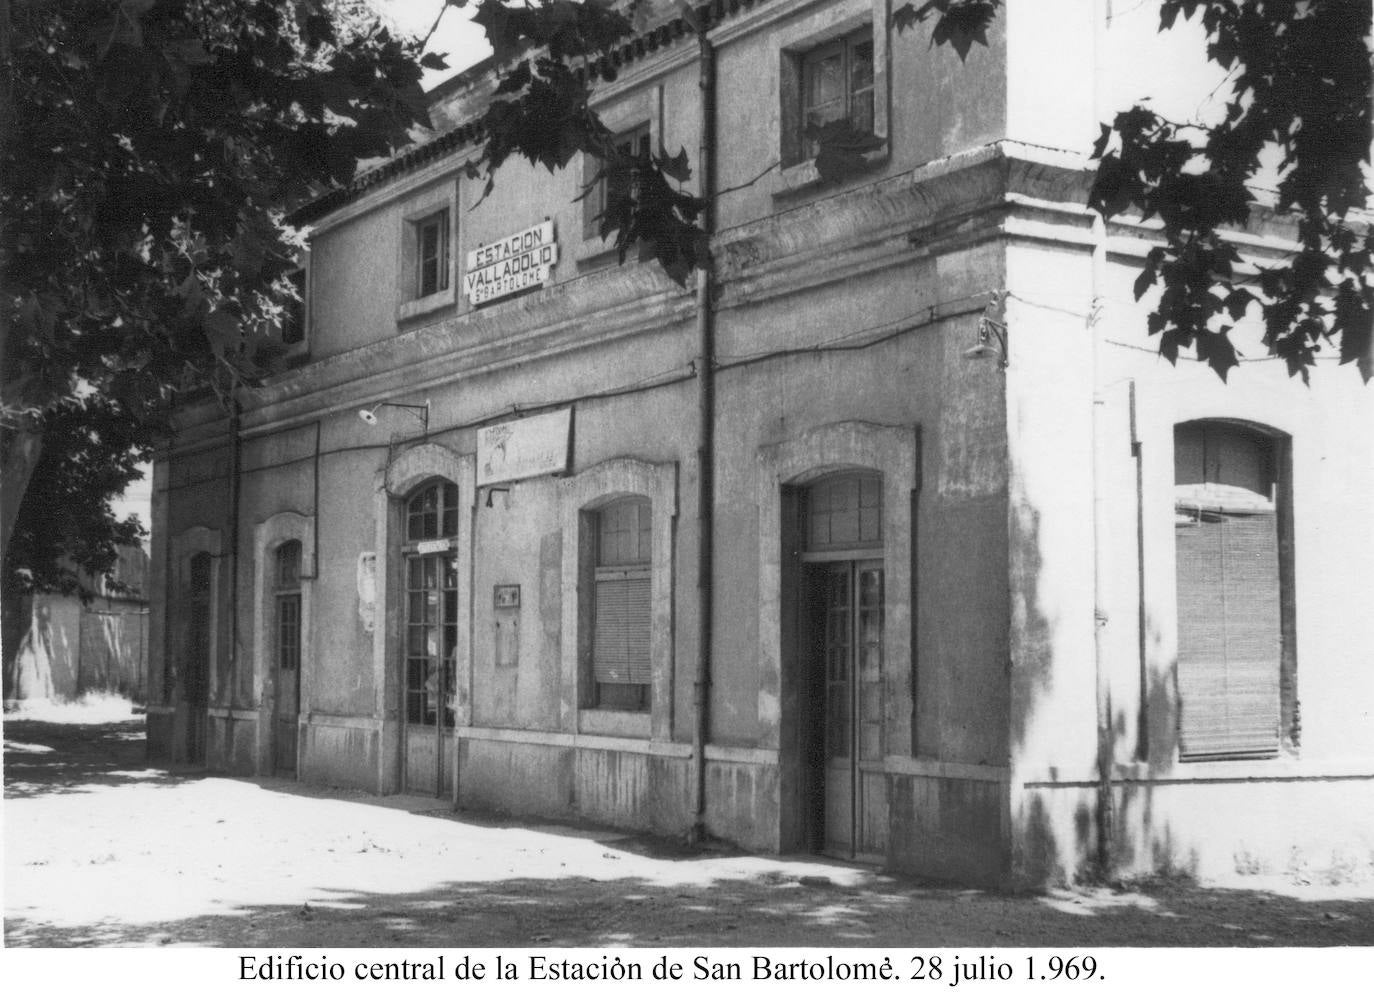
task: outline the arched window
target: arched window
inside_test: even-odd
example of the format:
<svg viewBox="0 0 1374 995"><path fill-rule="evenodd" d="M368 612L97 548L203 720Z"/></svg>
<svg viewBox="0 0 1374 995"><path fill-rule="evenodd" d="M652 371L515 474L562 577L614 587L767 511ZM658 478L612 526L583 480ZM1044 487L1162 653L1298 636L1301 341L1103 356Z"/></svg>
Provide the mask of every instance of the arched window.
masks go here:
<svg viewBox="0 0 1374 995"><path fill-rule="evenodd" d="M875 473L848 473L824 478L806 489L803 505L805 519L803 536L804 546L808 552L882 546L882 477Z"/></svg>
<svg viewBox="0 0 1374 995"><path fill-rule="evenodd" d="M458 534L458 486L450 481L435 480L421 486L406 502L406 541L404 545L406 589L406 721L414 725L451 727L454 723L456 698L456 652L458 633L458 571L452 541Z"/></svg>
<svg viewBox="0 0 1374 995"><path fill-rule="evenodd" d="M425 486L413 495L407 502L407 541L414 542L445 537L456 537L458 532L458 488L456 484L440 481L436 481Z"/></svg>
<svg viewBox="0 0 1374 995"><path fill-rule="evenodd" d="M603 506L594 513L595 535L595 563L593 593L591 666L595 707L628 711L646 711L650 708L651 664L651 501L642 497L626 497Z"/></svg>
<svg viewBox="0 0 1374 995"><path fill-rule="evenodd" d="M1177 679L1180 702L1179 736L1181 760L1273 757L1281 744L1286 640L1284 578L1288 571L1281 541L1281 441L1253 429L1228 423L1199 421L1175 427L1175 527L1178 617Z"/></svg>

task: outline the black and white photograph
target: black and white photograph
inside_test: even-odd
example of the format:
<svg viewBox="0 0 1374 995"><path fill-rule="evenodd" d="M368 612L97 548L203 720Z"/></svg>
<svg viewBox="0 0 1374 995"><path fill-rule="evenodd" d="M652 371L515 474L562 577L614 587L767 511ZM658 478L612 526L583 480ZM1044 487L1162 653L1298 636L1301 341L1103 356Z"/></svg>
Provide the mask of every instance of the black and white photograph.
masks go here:
<svg viewBox="0 0 1374 995"><path fill-rule="evenodd" d="M527 990L558 981L698 990L943 987L1157 992L1162 984L1340 988L1374 970L1374 39L1367 0L0 0L0 507L3 608L3 968L19 983L193 985L215 992L299 981L355 990L435 983Z"/></svg>

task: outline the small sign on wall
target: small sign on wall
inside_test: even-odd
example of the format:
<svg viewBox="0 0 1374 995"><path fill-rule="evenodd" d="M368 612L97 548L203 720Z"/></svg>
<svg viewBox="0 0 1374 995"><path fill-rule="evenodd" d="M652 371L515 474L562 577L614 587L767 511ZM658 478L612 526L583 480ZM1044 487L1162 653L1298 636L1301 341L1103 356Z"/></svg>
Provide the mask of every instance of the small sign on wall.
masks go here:
<svg viewBox="0 0 1374 995"><path fill-rule="evenodd" d="M449 552L452 547L452 540L448 539L440 539L436 540L429 540L418 543L415 548L415 552L420 555Z"/></svg>
<svg viewBox="0 0 1374 995"><path fill-rule="evenodd" d="M515 667L519 665L520 589L518 584L494 584L494 634L495 638L494 655L496 667Z"/></svg>
<svg viewBox="0 0 1374 995"><path fill-rule="evenodd" d="M501 482L564 471L568 468L572 412L570 407L551 412L488 426L478 430L476 486L481 487Z"/></svg>

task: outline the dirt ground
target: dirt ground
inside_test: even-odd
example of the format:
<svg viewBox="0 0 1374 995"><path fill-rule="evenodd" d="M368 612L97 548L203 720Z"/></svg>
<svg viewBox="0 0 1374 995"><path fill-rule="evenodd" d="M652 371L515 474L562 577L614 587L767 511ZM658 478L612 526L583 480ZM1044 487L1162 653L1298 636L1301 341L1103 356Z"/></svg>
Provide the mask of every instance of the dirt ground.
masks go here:
<svg viewBox="0 0 1374 995"><path fill-rule="evenodd" d="M4 940L8 946L449 947L749 946L904 947L1333 946L1374 944L1374 890L1274 881L1263 888L1205 888L1179 883L1128 890L1096 889L1017 897L939 886L827 860L760 857L722 849L690 851L668 842L614 831L498 820L452 810L438 799L389 798L303 787L285 779L212 777L155 770L146 766L143 722L125 710L7 716L4 725Z"/></svg>

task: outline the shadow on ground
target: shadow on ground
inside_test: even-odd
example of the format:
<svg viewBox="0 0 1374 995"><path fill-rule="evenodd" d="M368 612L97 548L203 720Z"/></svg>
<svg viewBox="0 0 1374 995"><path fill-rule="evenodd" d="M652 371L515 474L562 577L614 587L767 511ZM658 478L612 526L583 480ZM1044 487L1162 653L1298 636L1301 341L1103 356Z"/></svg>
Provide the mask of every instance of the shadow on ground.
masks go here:
<svg viewBox="0 0 1374 995"><path fill-rule="evenodd" d="M4 794L6 798L31 798L45 795L87 792L96 787L138 783L174 787L185 778L202 776L200 772L171 773L147 766L143 719L81 724L52 722L6 716L4 720Z"/></svg>
<svg viewBox="0 0 1374 995"><path fill-rule="evenodd" d="M1006 896L897 878L833 861L736 855L734 851L688 849L669 841L585 827L538 826L450 811L437 799L375 798L281 781L190 778L147 769L137 723L70 726L6 720L5 791L9 812L24 817L28 833L43 834L41 812L99 801L153 787L197 792L195 799L233 795L254 805L252 810L214 811L176 832L216 833L239 863L215 872L152 825L93 840L87 855L7 838L5 942L15 946L172 945L251 947L717 947L1313 946L1374 944L1374 901L1312 901L1260 891L1204 889L1183 884L1128 890L1095 889L1038 896ZM53 864L66 862L89 887L156 885L158 876L182 875L171 884L203 893L214 914L65 917L58 911ZM320 809L325 830L309 837L253 835L256 821L281 812L281 823ZM251 901L241 879L262 868L278 875L271 901ZM376 866L394 870L395 890L363 886L362 870ZM341 851L345 830L368 838L377 852ZM423 864L433 886L407 889L400 875ZM416 848L408 840L445 840L445 850ZM23 904L12 898L16 879L25 886Z"/></svg>

